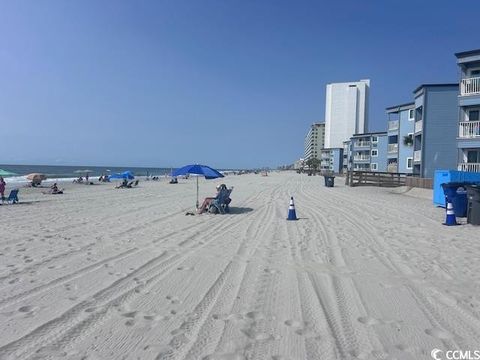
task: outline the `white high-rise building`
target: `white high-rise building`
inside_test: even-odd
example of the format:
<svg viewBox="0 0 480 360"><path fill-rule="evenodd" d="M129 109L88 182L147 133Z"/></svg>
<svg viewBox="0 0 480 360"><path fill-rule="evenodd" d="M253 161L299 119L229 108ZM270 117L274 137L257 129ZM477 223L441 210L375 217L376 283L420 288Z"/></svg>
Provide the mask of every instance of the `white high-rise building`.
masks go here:
<svg viewBox="0 0 480 360"><path fill-rule="evenodd" d="M368 116L368 106L369 98L370 80L367 79L356 82L338 83L327 84L326 91L325 124L325 148L343 148L343 142L349 140L352 135L367 132Z"/></svg>
<svg viewBox="0 0 480 360"><path fill-rule="evenodd" d="M305 138L304 145L304 159L307 160L311 158L316 158L320 159L320 150L324 148L325 128L325 123L315 123L310 126L308 133Z"/></svg>

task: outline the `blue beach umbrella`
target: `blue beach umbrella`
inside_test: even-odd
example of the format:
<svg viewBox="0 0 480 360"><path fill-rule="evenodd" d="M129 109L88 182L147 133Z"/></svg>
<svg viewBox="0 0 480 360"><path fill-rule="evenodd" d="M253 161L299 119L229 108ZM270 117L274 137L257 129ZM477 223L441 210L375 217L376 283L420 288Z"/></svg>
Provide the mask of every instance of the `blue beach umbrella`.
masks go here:
<svg viewBox="0 0 480 360"><path fill-rule="evenodd" d="M183 175L191 174L200 175L205 177L205 179L212 179L224 177L220 172L206 165L193 164L191 165L187 165L174 171L172 175L175 177ZM196 191L197 189L196 196L196 207L198 210L199 204L198 193L199 189L198 180L198 175L196 178Z"/></svg>
<svg viewBox="0 0 480 360"><path fill-rule="evenodd" d="M109 176L109 180L116 179L123 179L132 180L134 179L134 175L133 174L131 171L124 171L126 172L119 173L115 173Z"/></svg>

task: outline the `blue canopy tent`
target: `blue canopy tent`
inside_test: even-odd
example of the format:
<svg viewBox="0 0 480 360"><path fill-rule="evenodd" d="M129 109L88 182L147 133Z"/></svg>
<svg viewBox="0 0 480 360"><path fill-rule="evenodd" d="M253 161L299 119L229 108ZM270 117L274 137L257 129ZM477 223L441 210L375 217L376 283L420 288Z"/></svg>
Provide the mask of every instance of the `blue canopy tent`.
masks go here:
<svg viewBox="0 0 480 360"><path fill-rule="evenodd" d="M119 173L115 173L109 176L109 180L119 179L123 179L132 180L135 178L132 172L130 171L124 171L126 172Z"/></svg>
<svg viewBox="0 0 480 360"><path fill-rule="evenodd" d="M224 177L220 172L206 165L193 164L191 165L187 165L174 171L172 176L176 177L178 176L190 174L199 175L203 175L207 179L212 179ZM196 180L196 208L198 209L199 205L198 192L199 192L198 177L197 175Z"/></svg>

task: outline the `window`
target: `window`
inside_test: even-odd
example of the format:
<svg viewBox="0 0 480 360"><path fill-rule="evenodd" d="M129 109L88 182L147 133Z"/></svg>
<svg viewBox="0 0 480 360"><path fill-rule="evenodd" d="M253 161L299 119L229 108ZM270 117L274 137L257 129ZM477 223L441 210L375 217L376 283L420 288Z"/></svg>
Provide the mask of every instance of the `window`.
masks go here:
<svg viewBox="0 0 480 360"><path fill-rule="evenodd" d="M480 69L473 69L471 70L470 71L470 76L472 77L476 77L480 76Z"/></svg>
<svg viewBox="0 0 480 360"><path fill-rule="evenodd" d="M372 171L373 170L377 170L378 168L378 164L376 163L372 163L370 167Z"/></svg>
<svg viewBox="0 0 480 360"><path fill-rule="evenodd" d="M412 169L413 167L413 158L411 157L409 157L405 160L407 160L406 165L406 169Z"/></svg>
<svg viewBox="0 0 480 360"><path fill-rule="evenodd" d="M467 163L476 163L480 162L480 152L478 152L475 150L468 150L467 153Z"/></svg>
<svg viewBox="0 0 480 360"><path fill-rule="evenodd" d="M414 119L414 109L410 109L408 112L408 117L409 121L415 120Z"/></svg>
<svg viewBox="0 0 480 360"><path fill-rule="evenodd" d="M480 120L480 110L476 109L477 110L469 110L468 113L468 121L476 121Z"/></svg>
<svg viewBox="0 0 480 360"><path fill-rule="evenodd" d="M378 150L376 149L372 149L371 152L371 156L373 157L377 157L378 155Z"/></svg>
<svg viewBox="0 0 480 360"><path fill-rule="evenodd" d="M416 109L415 120L418 121L423 119L423 107L421 106L417 108Z"/></svg>
<svg viewBox="0 0 480 360"><path fill-rule="evenodd" d="M376 136L372 136L372 141L371 139L372 143L377 143L378 141L378 137Z"/></svg>

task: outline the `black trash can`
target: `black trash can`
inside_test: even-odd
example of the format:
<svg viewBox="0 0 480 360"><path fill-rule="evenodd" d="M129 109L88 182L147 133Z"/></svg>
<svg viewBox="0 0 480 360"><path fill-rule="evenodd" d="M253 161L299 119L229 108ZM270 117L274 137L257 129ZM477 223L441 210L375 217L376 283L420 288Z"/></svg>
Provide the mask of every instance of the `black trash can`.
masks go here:
<svg viewBox="0 0 480 360"><path fill-rule="evenodd" d="M328 187L334 187L334 178L336 177L332 176L324 176L325 186Z"/></svg>
<svg viewBox="0 0 480 360"><path fill-rule="evenodd" d="M467 216L467 223L475 225L480 225L480 185L468 185L467 188L468 205Z"/></svg>

